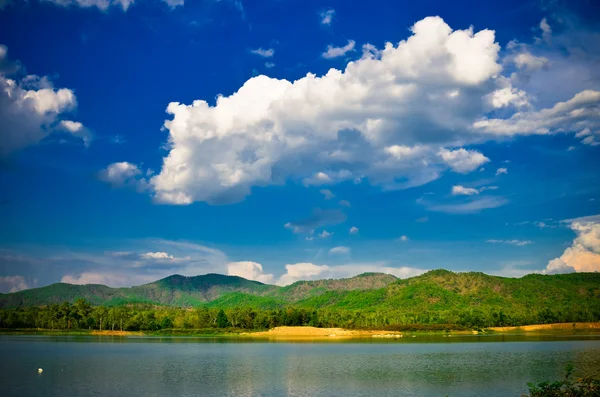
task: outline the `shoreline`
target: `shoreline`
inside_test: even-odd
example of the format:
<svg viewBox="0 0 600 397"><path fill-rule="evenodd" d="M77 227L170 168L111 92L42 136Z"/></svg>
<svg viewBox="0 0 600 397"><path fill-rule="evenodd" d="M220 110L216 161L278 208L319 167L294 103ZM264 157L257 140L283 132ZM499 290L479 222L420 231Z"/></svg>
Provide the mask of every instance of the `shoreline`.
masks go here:
<svg viewBox="0 0 600 397"><path fill-rule="evenodd" d="M13 335L100 336L123 337L238 337L256 339L326 340L349 339L353 338L396 339L415 337L419 335L447 337L452 336L497 335L563 335L571 331L579 333L594 334L600 335L600 322L535 324L522 326L492 327L476 330L420 330L416 331L374 330L331 328L322 328L306 326L288 326L276 327L268 330L252 331L237 329L172 329L157 331L84 330L17 329L0 329L0 335Z"/></svg>

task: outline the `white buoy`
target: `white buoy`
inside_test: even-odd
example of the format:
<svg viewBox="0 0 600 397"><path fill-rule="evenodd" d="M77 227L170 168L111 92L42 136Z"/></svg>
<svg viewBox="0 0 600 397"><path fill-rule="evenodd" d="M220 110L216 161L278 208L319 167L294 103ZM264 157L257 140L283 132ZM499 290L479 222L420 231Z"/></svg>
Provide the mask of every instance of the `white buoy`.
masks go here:
<svg viewBox="0 0 600 397"><path fill-rule="evenodd" d="M43 371L43 369L42 368L38 368L38 373L40 373L40 375Z"/></svg>

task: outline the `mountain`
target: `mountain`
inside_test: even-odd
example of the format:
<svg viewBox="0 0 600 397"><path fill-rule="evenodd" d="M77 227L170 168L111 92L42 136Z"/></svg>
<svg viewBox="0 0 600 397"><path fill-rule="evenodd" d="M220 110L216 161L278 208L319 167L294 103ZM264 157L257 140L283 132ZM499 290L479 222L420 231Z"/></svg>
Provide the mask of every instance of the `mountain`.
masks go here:
<svg viewBox="0 0 600 397"><path fill-rule="evenodd" d="M330 291L356 291L378 289L383 288L397 281L399 279L392 275L380 273L364 273L354 277L343 279L328 279L308 281L299 281L275 291L272 295L283 298L292 302L320 295Z"/></svg>
<svg viewBox="0 0 600 397"><path fill-rule="evenodd" d="M552 318L537 320L541 322L564 322L577 313L577 318L584 318L588 321L598 321L600 317L600 273L579 273L548 275L532 274L519 278L509 278L493 276L478 272L456 273L445 270L434 270L420 276L399 280L381 289L362 291L332 291L294 303L297 307L339 310L366 310L374 312L395 313L399 316L414 319L415 323L424 321L418 316L434 313L441 317L448 318L459 317L466 314L476 316L482 313L495 313L499 316L507 316L515 318L530 318L534 316L551 316ZM451 322L458 323L458 319L454 318Z"/></svg>
<svg viewBox="0 0 600 397"><path fill-rule="evenodd" d="M531 274L520 278L498 277L476 272L456 273L445 270L435 270L416 277L401 279L386 274L368 273L347 279L333 280L300 281L285 287L264 284L239 277L214 274L191 277L174 275L149 284L128 288L112 288L100 285L72 285L59 283L45 287L0 295L0 308L38 306L83 298L95 305L114 306L131 303L144 303L182 307L201 306L226 309L244 307L274 309L292 306L299 309L315 310L319 309L338 314L359 311L376 317L381 316L400 324L443 322L455 324L478 324L478 316L494 316L499 319L511 319L510 323L518 323L524 319L541 322L558 322L576 318L580 321L598 321L600 317L600 273L579 273L552 275ZM368 321L359 316L348 321ZM500 324L508 321L493 320Z"/></svg>
<svg viewBox="0 0 600 397"><path fill-rule="evenodd" d="M73 302L78 298L86 299L94 305L114 306L133 303L145 303L161 305L189 307L209 303L233 293L239 294L225 299L226 306L245 304L257 306L257 297L264 297L262 306L277 307L286 303L319 295L329 291L347 291L380 288L397 280L394 276L375 273L366 273L352 278L337 280L300 281L286 287L265 284L235 276L228 276L217 274L209 274L191 277L173 275L148 284L126 288L113 288L102 285L77 285L58 283L49 286L0 295L0 308L13 307L38 306L67 301Z"/></svg>

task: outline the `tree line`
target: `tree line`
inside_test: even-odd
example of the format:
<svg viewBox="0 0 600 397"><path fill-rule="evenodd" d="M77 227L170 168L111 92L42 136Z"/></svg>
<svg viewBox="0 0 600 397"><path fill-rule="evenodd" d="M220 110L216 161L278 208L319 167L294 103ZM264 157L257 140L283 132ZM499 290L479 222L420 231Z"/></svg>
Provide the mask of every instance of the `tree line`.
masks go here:
<svg viewBox="0 0 600 397"><path fill-rule="evenodd" d="M600 314L583 307L545 308L538 311L533 310L523 313L506 313L499 309L454 309L442 311L424 311L415 313L404 310L369 310L315 309L296 307L288 307L268 310L250 307L218 308L210 308L202 306L195 308L181 308L144 305L131 305L115 307L93 306L84 299L78 299L73 303L66 302L39 307L31 307L0 310L0 328L16 329L23 328L31 328L61 330L96 330L155 331L167 329L219 329L232 328L248 330L262 330L280 326L296 326L339 327L351 329L374 329L378 328L399 329L468 329L498 326L515 326L529 324L542 324L562 322L583 322L600 321Z"/></svg>

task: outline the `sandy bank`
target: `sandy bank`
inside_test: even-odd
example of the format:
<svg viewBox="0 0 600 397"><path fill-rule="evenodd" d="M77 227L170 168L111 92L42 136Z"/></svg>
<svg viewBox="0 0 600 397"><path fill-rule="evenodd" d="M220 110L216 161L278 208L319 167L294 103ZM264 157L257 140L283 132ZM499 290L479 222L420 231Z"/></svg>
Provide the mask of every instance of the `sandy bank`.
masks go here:
<svg viewBox="0 0 600 397"><path fill-rule="evenodd" d="M340 328L321 328L305 326L283 326L271 329L267 331L242 334L246 336L282 338L338 338L361 337L381 337L400 338L404 336L401 333L395 332L372 330L348 330Z"/></svg>
<svg viewBox="0 0 600 397"><path fill-rule="evenodd" d="M533 331L545 331L560 330L564 331L569 330L596 330L600 331L600 322L583 322L581 323L560 323L548 324L528 325L522 326L500 327L490 327L489 329L497 332L520 331L528 332Z"/></svg>

